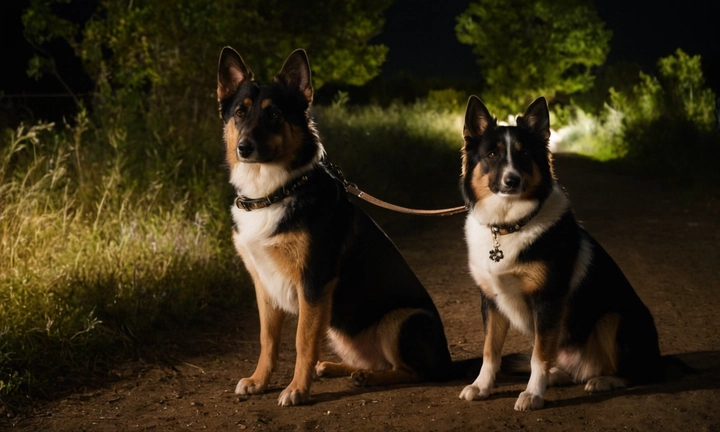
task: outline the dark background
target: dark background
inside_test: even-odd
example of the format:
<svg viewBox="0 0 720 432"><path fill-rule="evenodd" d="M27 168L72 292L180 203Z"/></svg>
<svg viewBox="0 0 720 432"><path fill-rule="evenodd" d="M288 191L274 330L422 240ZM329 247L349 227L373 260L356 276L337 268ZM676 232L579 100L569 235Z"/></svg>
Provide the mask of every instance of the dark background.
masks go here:
<svg viewBox="0 0 720 432"><path fill-rule="evenodd" d="M720 2L693 0L682 2L667 2L648 0L605 0L596 2L599 14L613 34L607 65L628 62L639 64L646 73L653 73L658 59L672 54L678 48L682 48L689 55L702 55L705 79L716 94L720 94ZM390 78L400 74L421 78L439 78L465 80L475 80L480 74L471 46L458 43L454 32L455 18L468 7L469 0L398 0L387 10L385 30L371 42L385 43L390 49L381 77ZM33 48L25 41L20 17L22 12L28 5L28 0L15 0L0 2L0 39L5 50L0 85L5 98L14 101L16 106L28 105L37 106L37 98L41 98L48 110L61 112L64 105L72 105L71 98L60 96L49 98L40 95L59 95L68 93L55 77L47 76L37 82L26 75L27 63L33 53ZM79 62L68 47L58 43L49 47L57 57L59 73L76 94L91 91L91 83L83 73ZM81 21L89 16L97 0L87 0L72 3L68 10L74 19Z"/></svg>

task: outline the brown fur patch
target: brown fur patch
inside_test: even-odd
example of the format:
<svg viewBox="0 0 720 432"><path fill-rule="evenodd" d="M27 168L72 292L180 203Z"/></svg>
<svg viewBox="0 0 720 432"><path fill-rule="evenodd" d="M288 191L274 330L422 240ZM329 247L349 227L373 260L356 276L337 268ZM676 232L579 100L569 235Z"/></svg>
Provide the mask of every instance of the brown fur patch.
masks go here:
<svg viewBox="0 0 720 432"><path fill-rule="evenodd" d="M266 109L267 108L273 104L272 100L268 98L269 99L264 99L261 103L261 107L262 109Z"/></svg>
<svg viewBox="0 0 720 432"><path fill-rule="evenodd" d="M237 150L237 146L240 136L240 131L238 130L234 119L230 119L224 128L224 138L226 149L226 160L229 166L232 167L238 162Z"/></svg>
<svg viewBox="0 0 720 432"><path fill-rule="evenodd" d="M303 283L303 270L307 263L307 259L310 241L308 232L303 231L294 231L274 236L266 245L267 251L271 258L275 263L279 271L288 276L297 289L301 290Z"/></svg>
<svg viewBox="0 0 720 432"><path fill-rule="evenodd" d="M487 319L485 323L485 337L483 351L483 358L493 359L494 362L499 365L499 361L501 356L503 346L510 324L508 318L503 315L500 311L494 308L490 308L487 315Z"/></svg>
<svg viewBox="0 0 720 432"><path fill-rule="evenodd" d="M559 350L559 347L562 330L561 326L556 326L555 328L547 330L541 333L536 327L534 346L532 355L534 359L538 359L544 366L544 370L547 372L555 364Z"/></svg>
<svg viewBox="0 0 720 432"><path fill-rule="evenodd" d="M319 363L316 367L316 371L318 376L323 377L340 377L349 376L358 369L343 362L330 362L326 361Z"/></svg>
<svg viewBox="0 0 720 432"><path fill-rule="evenodd" d="M482 168L480 164L477 164L474 169L472 175L472 189L478 202L482 200L493 194L489 186L489 179L488 174L482 172Z"/></svg>
<svg viewBox="0 0 720 432"><path fill-rule="evenodd" d="M547 270L547 266L539 261L526 264L521 264L516 267L513 272L515 276L519 278L522 284L522 289L525 294L531 294L544 288L546 280Z"/></svg>

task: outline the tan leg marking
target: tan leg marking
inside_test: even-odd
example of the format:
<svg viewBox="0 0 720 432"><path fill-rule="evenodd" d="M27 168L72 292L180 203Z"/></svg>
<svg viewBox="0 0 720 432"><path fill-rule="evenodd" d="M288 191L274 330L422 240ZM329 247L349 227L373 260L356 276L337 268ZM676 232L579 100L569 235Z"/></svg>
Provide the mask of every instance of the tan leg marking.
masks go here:
<svg viewBox="0 0 720 432"><path fill-rule="evenodd" d="M317 376L322 377L345 377L350 375L357 370L357 368L342 362L329 362L318 362L315 368Z"/></svg>
<svg viewBox="0 0 720 432"><path fill-rule="evenodd" d="M483 352L483 363L479 375L473 383L464 388L459 397L466 400L481 400L489 397L491 390L494 386L496 375L500 368L502 350L510 324L508 319L501 312L494 308L489 308L487 314L487 319L485 331L485 336Z"/></svg>
<svg viewBox="0 0 720 432"><path fill-rule="evenodd" d="M298 291L299 307L299 313L296 337L296 347L297 355L293 379L286 389L279 395L278 404L282 406L297 405L304 403L309 400L310 389L319 355L320 344L324 337L329 324L332 301L332 295L338 279L334 279L324 289L324 296L320 301L313 303L307 301L301 287Z"/></svg>

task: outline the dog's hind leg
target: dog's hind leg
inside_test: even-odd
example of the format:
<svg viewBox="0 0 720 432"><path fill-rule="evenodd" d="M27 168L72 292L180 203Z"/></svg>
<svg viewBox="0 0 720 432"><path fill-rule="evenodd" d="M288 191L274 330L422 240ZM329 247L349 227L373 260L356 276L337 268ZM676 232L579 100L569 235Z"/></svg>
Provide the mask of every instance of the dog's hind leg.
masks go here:
<svg viewBox="0 0 720 432"><path fill-rule="evenodd" d="M612 376L600 376L589 379L586 384L584 390L591 393L604 392L627 387L627 381L620 377L610 375Z"/></svg>
<svg viewBox="0 0 720 432"><path fill-rule="evenodd" d="M315 368L317 376L322 377L343 377L350 376L354 372L359 369L343 362L325 362L318 362Z"/></svg>
<svg viewBox="0 0 720 432"><path fill-rule="evenodd" d="M557 367L552 367L549 371L548 376L548 380L547 387L562 386L569 385L573 383L573 379L571 375L565 371Z"/></svg>
<svg viewBox="0 0 720 432"><path fill-rule="evenodd" d="M399 309L386 315L379 324L375 333L375 343L379 344L384 361L376 363L376 370L362 369L353 372L351 376L353 383L357 386L383 386L408 383L413 383L446 375L450 372L451 360L441 322L438 317L425 310L419 309Z"/></svg>

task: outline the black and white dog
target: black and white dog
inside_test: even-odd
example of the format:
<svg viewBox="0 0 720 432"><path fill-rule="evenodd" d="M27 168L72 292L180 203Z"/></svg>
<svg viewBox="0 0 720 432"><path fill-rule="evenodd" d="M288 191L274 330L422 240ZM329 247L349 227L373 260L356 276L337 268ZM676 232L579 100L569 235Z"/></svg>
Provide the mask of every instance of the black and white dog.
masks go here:
<svg viewBox="0 0 720 432"><path fill-rule="evenodd" d="M470 272L480 288L485 336L482 367L476 380L461 392L460 399L475 400L488 398L500 366L500 356L508 328L512 326L533 339L534 345L530 366L531 372L527 388L520 395L515 405L516 411L542 408L546 386L570 383L584 383L588 392L605 391L660 379L662 374L657 332L652 316L612 258L578 223L567 196L555 178L548 143L550 134L548 105L543 97L536 99L517 120L517 126L499 126L479 98L472 96L469 100L465 117L461 188L469 208L465 229L468 248Z"/></svg>

